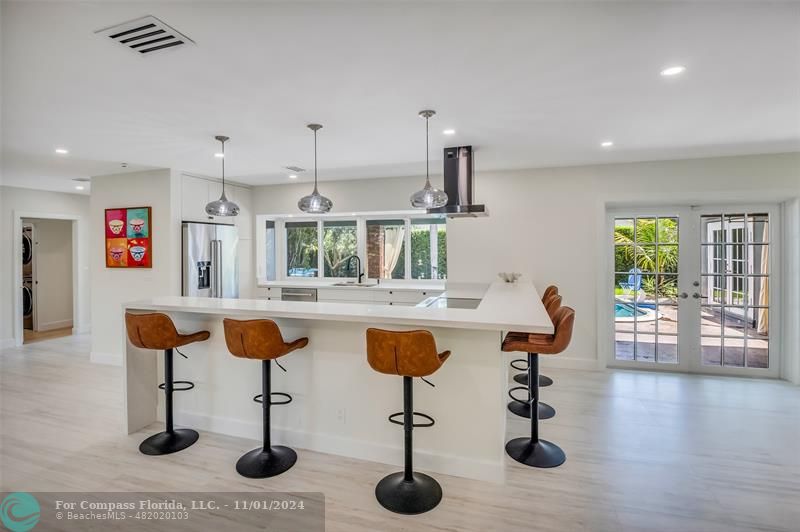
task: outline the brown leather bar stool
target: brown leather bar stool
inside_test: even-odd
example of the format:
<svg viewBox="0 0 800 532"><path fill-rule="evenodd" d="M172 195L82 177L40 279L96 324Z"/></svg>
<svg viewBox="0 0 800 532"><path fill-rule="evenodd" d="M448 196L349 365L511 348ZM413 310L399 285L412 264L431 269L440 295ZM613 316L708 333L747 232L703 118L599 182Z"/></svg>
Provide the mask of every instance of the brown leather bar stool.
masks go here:
<svg viewBox="0 0 800 532"><path fill-rule="evenodd" d="M135 346L143 349L164 350L165 382L158 387L165 391L165 410L166 430L144 440L139 447L140 452L149 455L161 455L173 453L185 449L197 441L199 437L198 433L191 429L175 429L173 425L173 391L186 391L195 387L191 381L173 381L173 350L195 342L207 340L211 335L207 330L185 335L179 334L169 316L162 313L134 314L126 312L125 317L128 340ZM182 387L174 388L175 383Z"/></svg>
<svg viewBox="0 0 800 532"><path fill-rule="evenodd" d="M556 445L539 437L538 396L539 398L538 382L539 354L559 354L570 344L574 322L575 311L569 307L561 307L554 313L553 320L555 331L554 335L518 333L509 333L503 343L502 350L508 352L522 351L528 353L528 373L530 385L531 408L530 437L513 438L506 445L506 453L517 461L529 466L545 468L560 466L565 460L565 453Z"/></svg>
<svg viewBox="0 0 800 532"><path fill-rule="evenodd" d="M522 372L514 376L513 380L519 384L527 387L528 383L527 366L527 361L524 359L517 359L511 363L512 367ZM557 292L542 300L549 317L552 319L555 312L561 306L562 298ZM539 388L553 385L553 380L550 378L540 374L539 381ZM514 366L514 362L525 362L525 367ZM525 417L530 417L526 415Z"/></svg>
<svg viewBox="0 0 800 532"><path fill-rule="evenodd" d="M510 364L512 368L521 372L513 377L514 381L524 386L527 386L527 363L526 359L514 359ZM545 290L541 298L542 303L547 307L547 303L552 296L558 295L558 287L554 285L550 285ZM539 388L550 386L554 383L551 378L544 375L540 375L539 380ZM519 363L525 363L524 367L519 366ZM548 313L552 319L552 314Z"/></svg>
<svg viewBox="0 0 800 532"><path fill-rule="evenodd" d="M236 470L240 475L250 478L265 478L275 476L289 470L296 462L297 456L294 450L285 446L275 446L271 445L270 412L271 405L285 405L292 401L291 395L280 392L271 392L271 361L308 345L308 338L303 337L289 343L284 342L279 328L275 322L267 319L245 320L235 320L225 318L223 322L227 347L233 356L262 361L262 394L255 396L253 400L262 404L263 420L263 445L245 454L237 461ZM283 401L272 402L272 395L286 397ZM276 364L285 370L276 360Z"/></svg>
<svg viewBox="0 0 800 532"><path fill-rule="evenodd" d="M450 355L449 351L438 353L433 335L429 331L421 330L399 332L370 328L366 331L368 363L376 372L392 375L399 375L403 377L404 411L389 415L389 422L404 425L405 439L404 443L405 463L404 471L391 474L385 477L376 485L375 494L378 501L383 507L396 513L407 514L418 514L426 512L437 506L442 497L442 489L438 482L430 476L412 470L412 432L414 427L429 427L434 425L434 420L428 415L413 411L412 377L423 378L436 372ZM413 418L416 414L428 421L422 423L414 423ZM403 422L393 419L403 414Z"/></svg>

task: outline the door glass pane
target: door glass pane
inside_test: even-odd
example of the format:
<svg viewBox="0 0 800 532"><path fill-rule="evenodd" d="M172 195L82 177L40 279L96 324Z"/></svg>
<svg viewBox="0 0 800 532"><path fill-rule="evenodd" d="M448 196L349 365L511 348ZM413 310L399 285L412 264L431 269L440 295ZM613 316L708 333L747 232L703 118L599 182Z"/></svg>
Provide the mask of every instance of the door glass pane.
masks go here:
<svg viewBox="0 0 800 532"><path fill-rule="evenodd" d="M744 367L745 342L743 338L733 338L725 337L723 341L723 366L736 367Z"/></svg>
<svg viewBox="0 0 800 532"><path fill-rule="evenodd" d="M638 333L637 331L635 344L636 354L636 361L654 362L656 361L655 357L656 347L656 334Z"/></svg>
<svg viewBox="0 0 800 532"><path fill-rule="evenodd" d="M678 218L658 218L658 242L661 244L678 244Z"/></svg>
<svg viewBox="0 0 800 532"><path fill-rule="evenodd" d="M357 238L356 233L357 229L355 221L325 221L323 227L324 277L347 277L358 278L358 261L349 259L357 254Z"/></svg>
<svg viewBox="0 0 800 532"><path fill-rule="evenodd" d="M678 217L645 217L641 218L620 218L615 220L614 244L615 322L615 346L617 359L650 362L676 363L678 359L677 343L678 259ZM661 340L662 331L666 336Z"/></svg>
<svg viewBox="0 0 800 532"><path fill-rule="evenodd" d="M703 306L701 312L701 351L703 364L733 367L765 368L769 366L768 348L770 251L767 242L769 238L769 215L761 213L734 214L701 216L701 241L711 244L701 245L701 303L717 303L720 306Z"/></svg>
<svg viewBox="0 0 800 532"><path fill-rule="evenodd" d="M656 355L659 363L666 363L677 364L678 360L677 353L677 343L678 337L676 336L665 334L660 331L657 337L658 338L657 351Z"/></svg>
<svg viewBox="0 0 800 532"><path fill-rule="evenodd" d="M750 234L748 240L751 243L769 243L769 216L766 214L748 214L748 230Z"/></svg>
<svg viewBox="0 0 800 532"><path fill-rule="evenodd" d="M405 279L405 220L370 220L366 221L367 241L367 273L369 278L396 279Z"/></svg>
<svg viewBox="0 0 800 532"><path fill-rule="evenodd" d="M287 277L318 277L318 231L316 222L288 222L285 224L287 243Z"/></svg>
<svg viewBox="0 0 800 532"><path fill-rule="evenodd" d="M756 368L767 368L769 364L769 310L765 308L763 309L754 309L753 319L748 325L746 332L747 351L746 352L746 363L747 367Z"/></svg>

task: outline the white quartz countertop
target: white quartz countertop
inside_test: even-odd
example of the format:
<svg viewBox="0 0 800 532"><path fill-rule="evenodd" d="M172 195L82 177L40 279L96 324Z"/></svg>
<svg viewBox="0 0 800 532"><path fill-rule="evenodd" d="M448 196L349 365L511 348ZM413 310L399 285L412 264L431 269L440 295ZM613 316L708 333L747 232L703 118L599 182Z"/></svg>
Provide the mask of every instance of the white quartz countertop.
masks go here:
<svg viewBox="0 0 800 532"><path fill-rule="evenodd" d="M422 282L404 281L400 282L394 281L386 281L366 287L356 286L336 286L336 281L324 281L304 279L296 280L268 281L259 281L257 285L260 288L304 288L327 289L357 290L360 291L368 290L421 291L427 290L436 291L441 291L445 290L445 283L433 281ZM370 279L364 282L370 283L374 283L374 280Z"/></svg>
<svg viewBox="0 0 800 532"><path fill-rule="evenodd" d="M553 327L534 284L520 280L515 285L497 281L488 286L477 309L432 308L353 303L320 302L275 301L260 299L225 299L165 296L124 304L125 309L170 312L182 312L235 317L255 317L357 322L372 324L389 324L420 327L437 327L553 334ZM449 297L480 297L473 289L468 295L455 288Z"/></svg>

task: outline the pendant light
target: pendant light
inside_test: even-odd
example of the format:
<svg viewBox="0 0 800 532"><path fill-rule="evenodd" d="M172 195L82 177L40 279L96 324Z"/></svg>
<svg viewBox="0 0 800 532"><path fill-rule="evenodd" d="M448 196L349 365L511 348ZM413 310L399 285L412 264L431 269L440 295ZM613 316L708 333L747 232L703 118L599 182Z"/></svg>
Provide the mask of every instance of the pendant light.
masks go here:
<svg viewBox="0 0 800 532"><path fill-rule="evenodd" d="M419 112L419 116L425 118L426 130L426 180L424 188L411 195L410 199L412 207L417 208L437 208L445 206L448 200L446 192L436 188L431 185L429 175L429 119L435 114L435 110L424 110Z"/></svg>
<svg viewBox="0 0 800 532"><path fill-rule="evenodd" d="M208 203L205 208L205 212L212 216L237 216L240 209L237 204L228 200L225 193L225 143L230 138L226 136L215 136L215 139L221 143L222 147L221 153L222 157L222 191L220 199Z"/></svg>
<svg viewBox="0 0 800 532"><path fill-rule="evenodd" d="M309 124L306 126L314 132L314 189L311 195L305 196L298 201L298 208L304 212L313 214L326 213L330 211L332 207L332 201L319 193L317 186L317 131L323 127L321 124Z"/></svg>

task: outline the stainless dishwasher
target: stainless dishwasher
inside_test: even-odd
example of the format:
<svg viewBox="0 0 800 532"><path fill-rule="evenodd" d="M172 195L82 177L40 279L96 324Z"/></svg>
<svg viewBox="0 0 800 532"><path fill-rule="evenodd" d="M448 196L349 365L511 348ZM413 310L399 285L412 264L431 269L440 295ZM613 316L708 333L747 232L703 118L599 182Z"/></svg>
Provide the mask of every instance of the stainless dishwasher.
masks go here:
<svg viewBox="0 0 800 532"><path fill-rule="evenodd" d="M313 288L283 288L281 294L281 301L296 301L317 302L317 289Z"/></svg>

